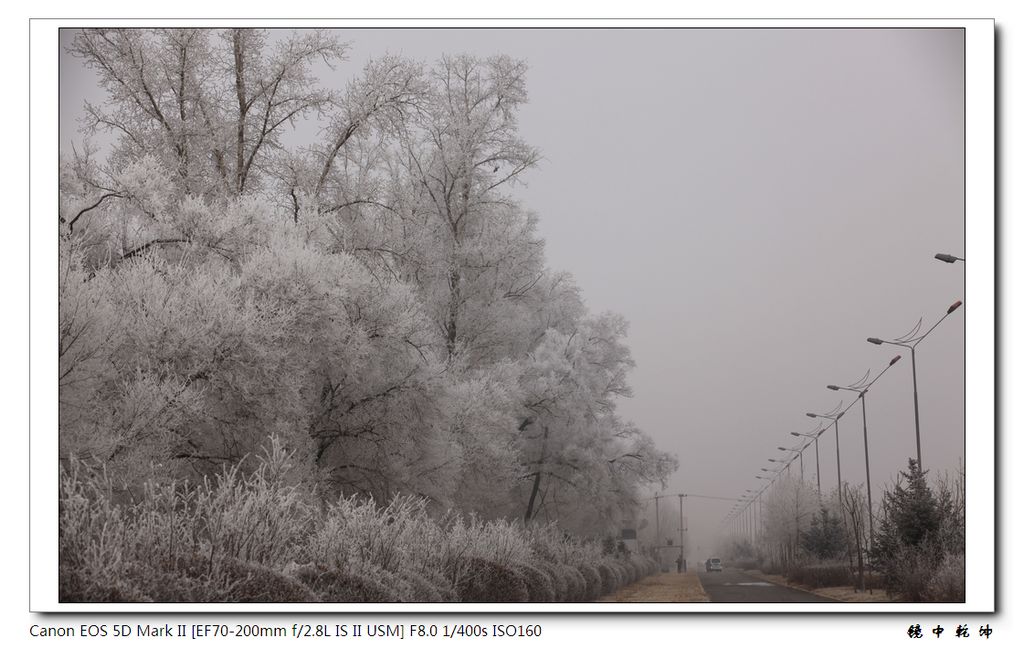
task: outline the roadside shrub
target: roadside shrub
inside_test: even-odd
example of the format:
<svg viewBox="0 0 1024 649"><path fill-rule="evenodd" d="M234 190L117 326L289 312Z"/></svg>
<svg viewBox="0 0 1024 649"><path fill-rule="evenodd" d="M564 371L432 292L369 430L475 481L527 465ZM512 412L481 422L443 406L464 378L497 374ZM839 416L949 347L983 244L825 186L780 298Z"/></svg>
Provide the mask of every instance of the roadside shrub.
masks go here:
<svg viewBox="0 0 1024 649"><path fill-rule="evenodd" d="M226 596L218 601L253 603L272 602L276 603L299 602L316 602L320 600L312 589L299 581L261 565L234 560L226 560L221 568L222 577L226 580Z"/></svg>
<svg viewBox="0 0 1024 649"><path fill-rule="evenodd" d="M552 580L547 573L540 569L528 564L519 564L513 568L523 580L526 586L528 594L528 602L534 603L553 602L557 601L557 597Z"/></svg>
<svg viewBox="0 0 1024 649"><path fill-rule="evenodd" d="M541 559L536 559L534 564L548 576L551 581L553 591L555 599L552 601L559 602L564 602L569 601L569 587L563 570L557 565Z"/></svg>
<svg viewBox="0 0 1024 649"><path fill-rule="evenodd" d="M618 559L615 563L620 575L620 587L632 583L637 580L636 572L632 564L628 560L622 559Z"/></svg>
<svg viewBox="0 0 1024 649"><path fill-rule="evenodd" d="M482 521L474 516L464 518L456 515L452 517L446 526L443 551L445 563L449 568L469 557L481 557L504 566L509 566L528 562L533 554L527 537L520 523L500 520L490 521Z"/></svg>
<svg viewBox="0 0 1024 649"><path fill-rule="evenodd" d="M351 574L337 570L319 569L315 566L304 566L296 571L296 577L304 584L313 590L322 602L338 602L353 603L357 602L380 603L393 602L391 594L382 586L373 582L362 575Z"/></svg>
<svg viewBox="0 0 1024 649"><path fill-rule="evenodd" d="M129 579L104 577L78 567L65 569L61 569L59 577L59 597L61 602L104 602L121 603L163 601L153 599L151 594L140 588Z"/></svg>
<svg viewBox="0 0 1024 649"><path fill-rule="evenodd" d="M900 547L884 572L884 580L886 592L905 601L916 602L925 601L926 590L935 567L935 562L929 551L913 547Z"/></svg>
<svg viewBox="0 0 1024 649"><path fill-rule="evenodd" d="M924 590L924 600L931 602L965 602L965 557L961 554L944 556L938 566L930 577Z"/></svg>
<svg viewBox="0 0 1024 649"><path fill-rule="evenodd" d="M529 596L526 584L511 568L479 557L472 557L466 561L466 565L462 567L460 579L454 583L460 602L527 602Z"/></svg>
<svg viewBox="0 0 1024 649"><path fill-rule="evenodd" d="M786 576L791 580L812 588L817 588L841 586L848 586L853 584L853 579L848 566L840 564L828 564L826 565L797 566L790 569Z"/></svg>
<svg viewBox="0 0 1024 649"><path fill-rule="evenodd" d="M146 564L140 562L132 564L128 571L128 578L141 590L145 592L156 602L207 602L224 601L228 594L229 579L224 577L220 562L214 563L208 558L194 554L170 560L159 560Z"/></svg>
<svg viewBox="0 0 1024 649"><path fill-rule="evenodd" d="M604 590L604 583L599 568L593 565L587 564L577 566L577 569L583 578L585 583L582 595L584 601L594 601L607 591Z"/></svg>
<svg viewBox="0 0 1024 649"><path fill-rule="evenodd" d="M74 602L103 601L135 601L132 586L120 579L131 556L125 556L125 549L128 543L128 531L122 508L113 504L111 498L112 484L104 473L91 473L76 461L68 469L62 466L59 487L59 534L58 555L60 576L59 581L59 597L61 601Z"/></svg>
<svg viewBox="0 0 1024 649"><path fill-rule="evenodd" d="M397 570L410 553L419 551L424 537L432 537L424 524L424 501L411 498L397 498L386 507L380 507L371 499L353 496L339 499L328 506L318 526L306 539L304 550L308 561L341 569L353 563L375 565L387 571ZM427 557L418 558L426 563Z"/></svg>
<svg viewBox="0 0 1024 649"><path fill-rule="evenodd" d="M588 598L588 592L590 589L588 582L581 571L575 567L562 564L561 569L567 582L568 590L566 602L574 602L591 601L592 598ZM600 582L599 577L591 582L599 587Z"/></svg>
<svg viewBox="0 0 1024 649"><path fill-rule="evenodd" d="M131 491L113 484L104 474L71 462L62 467L60 488L59 593L62 602L433 602L452 601L495 602L591 602L657 569L651 557L603 554L599 543L569 536L552 524L524 527L519 521L485 521L451 512L438 518L428 514L425 499L399 497L383 508L370 499L347 496L327 505L318 505L315 494L302 486L285 484L291 458L273 438L262 457L232 467L196 485L170 479L152 480Z"/></svg>
<svg viewBox="0 0 1024 649"><path fill-rule="evenodd" d="M633 568L635 580L639 580L649 575L651 567L645 557L633 554L629 560Z"/></svg>
<svg viewBox="0 0 1024 649"><path fill-rule="evenodd" d="M646 567L646 575L653 575L658 573L659 569L657 562L653 558L644 556L642 560Z"/></svg>
<svg viewBox="0 0 1024 649"><path fill-rule="evenodd" d="M411 602L452 602L457 600L457 596L450 582L440 574L427 568L419 572L408 566L403 566L398 575L409 584Z"/></svg>
<svg viewBox="0 0 1024 649"><path fill-rule="evenodd" d="M212 557L226 557L248 562L257 562L271 565L293 554L293 549L306 539L310 531L312 511L298 487L284 484L283 479L292 466L290 454L286 453L277 437L272 437L252 474L241 474L241 463L225 469L212 484L206 479L194 492L194 517L202 522L200 531ZM158 502L148 498L142 504ZM146 517L138 516L142 522Z"/></svg>
<svg viewBox="0 0 1024 649"><path fill-rule="evenodd" d="M596 567L599 576L601 593L608 594L615 592L619 586L619 579L613 568L609 563L601 562Z"/></svg>
<svg viewBox="0 0 1024 649"><path fill-rule="evenodd" d="M869 590L884 589L884 577L881 573L873 571L865 571L864 579L865 581L865 588Z"/></svg>

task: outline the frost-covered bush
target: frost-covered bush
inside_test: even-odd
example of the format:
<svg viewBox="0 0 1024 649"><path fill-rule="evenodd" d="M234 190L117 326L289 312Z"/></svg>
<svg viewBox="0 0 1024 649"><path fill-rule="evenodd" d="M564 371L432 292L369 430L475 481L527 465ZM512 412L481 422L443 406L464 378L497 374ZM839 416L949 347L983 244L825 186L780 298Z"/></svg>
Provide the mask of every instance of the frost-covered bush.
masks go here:
<svg viewBox="0 0 1024 649"><path fill-rule="evenodd" d="M851 571L848 565L840 563L808 565L792 566L787 574L787 578L811 588L819 588L851 585L853 578Z"/></svg>
<svg viewBox="0 0 1024 649"><path fill-rule="evenodd" d="M565 602L569 601L570 588L563 570L560 566L545 560L538 558L534 560L534 565L548 576L551 582L555 602Z"/></svg>
<svg viewBox="0 0 1024 649"><path fill-rule="evenodd" d="M593 575L589 583L580 570L573 566L563 564L561 567L562 572L565 577L568 586L567 601L574 602L591 601L593 597L588 597L588 593L593 592L597 592L600 582L599 576Z"/></svg>
<svg viewBox="0 0 1024 649"><path fill-rule="evenodd" d="M362 574L354 574L339 570L325 569L314 566L305 566L295 572L296 578L315 592L322 602L358 602L383 603L396 601L392 593L385 586Z"/></svg>
<svg viewBox="0 0 1024 649"><path fill-rule="evenodd" d="M455 583L460 602L526 602L529 598L529 592L523 579L511 568L498 563L477 557L471 557L460 568L460 576Z"/></svg>
<svg viewBox="0 0 1024 649"><path fill-rule="evenodd" d="M620 578L620 585L624 585L632 583L636 581L637 577L632 565L626 558L617 558L614 563Z"/></svg>
<svg viewBox="0 0 1024 649"><path fill-rule="evenodd" d="M584 580L585 586L581 598L585 601L594 601L602 595L612 591L606 589L606 585L601 573L600 566L596 566L589 564L583 564L575 567Z"/></svg>
<svg viewBox="0 0 1024 649"><path fill-rule="evenodd" d="M965 558L963 554L945 555L931 575L924 590L924 600L931 602L965 602Z"/></svg>
<svg viewBox="0 0 1024 649"><path fill-rule="evenodd" d="M224 561L219 570L225 586L225 596L214 601L251 603L274 602L278 603L297 602L318 602L319 598L312 589L298 580L259 564L228 559Z"/></svg>
<svg viewBox="0 0 1024 649"><path fill-rule="evenodd" d="M442 575L429 570L418 571L411 567L403 567L398 574L409 585L411 602L449 602L456 601L456 594L450 582Z"/></svg>
<svg viewBox="0 0 1024 649"><path fill-rule="evenodd" d="M592 601L635 579L652 565L650 559L605 556L596 543L567 536L552 525L525 528L521 523L449 514L438 517L429 513L424 498L397 497L383 507L368 498L344 497L325 504L301 483L290 483L290 455L272 438L261 456L225 468L221 474L194 484L169 478L149 479L135 494L82 464L69 463L61 472L60 509L60 594L62 601L265 602L340 601L367 602L523 602Z"/></svg>
<svg viewBox="0 0 1024 649"><path fill-rule="evenodd" d="M129 533L122 508L113 504L111 497L112 485L105 474L89 474L84 467L74 463L69 469L62 468L59 487L59 535L58 554L60 566L59 594L62 601L129 601L137 594L132 586L122 578L131 556L125 556Z"/></svg>
<svg viewBox="0 0 1024 649"><path fill-rule="evenodd" d="M629 562L633 569L634 580L639 580L651 574L651 566L646 559L647 558L634 554L629 557Z"/></svg>
<svg viewBox="0 0 1024 649"><path fill-rule="evenodd" d="M517 567L531 562L534 555L522 525L501 520L483 522L475 517L452 516L447 522L442 547L442 562L445 574L454 586L462 601L526 601L529 595L524 581L517 573ZM472 585L473 580L484 580L480 585ZM478 598L469 600L465 597Z"/></svg>
<svg viewBox="0 0 1024 649"><path fill-rule="evenodd" d="M394 500L387 508L380 508L373 500L352 496L347 498L341 498L329 505L323 513L319 524L306 541L305 551L310 562L335 568L343 568L353 563L373 564L387 570L396 570L402 561L405 528L415 504L411 499Z"/></svg>
<svg viewBox="0 0 1024 649"><path fill-rule="evenodd" d="M639 579L639 574L633 562L628 559L621 559L618 564L623 572L623 583L626 584L633 583Z"/></svg>
<svg viewBox="0 0 1024 649"><path fill-rule="evenodd" d="M473 516L466 518L454 516L445 531L444 561L449 570L457 570L457 564L470 557L481 557L505 566L527 563L533 555L530 545L521 525L501 520L483 521Z"/></svg>
<svg viewBox="0 0 1024 649"><path fill-rule="evenodd" d="M303 543L313 525L312 512L304 493L297 487L285 484L282 479L290 467L290 456L281 446L279 440L274 436L255 470L248 474L242 474L239 463L226 469L212 482L205 480L195 491L195 516L202 521L202 553L217 559L221 557L273 565L294 554L297 547Z"/></svg>
<svg viewBox="0 0 1024 649"><path fill-rule="evenodd" d="M532 603L554 602L559 601L555 589L552 579L545 571L533 565L525 564L514 565L514 569L523 580L527 588L528 594L528 601Z"/></svg>
<svg viewBox="0 0 1024 649"><path fill-rule="evenodd" d="M618 590L620 583L618 575L614 568L613 564L602 560L596 567L599 576L600 590L600 594L609 594Z"/></svg>

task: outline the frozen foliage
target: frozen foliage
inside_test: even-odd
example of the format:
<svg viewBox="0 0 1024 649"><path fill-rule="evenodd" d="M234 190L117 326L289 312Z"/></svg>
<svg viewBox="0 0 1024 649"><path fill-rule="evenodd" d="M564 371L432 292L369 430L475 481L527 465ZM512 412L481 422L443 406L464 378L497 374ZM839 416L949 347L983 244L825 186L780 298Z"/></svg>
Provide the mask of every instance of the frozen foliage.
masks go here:
<svg viewBox="0 0 1024 649"><path fill-rule="evenodd" d="M818 512L812 514L809 528L801 533L801 547L817 560L833 560L841 557L845 550L845 546L842 522L839 516L830 512L826 507L822 506Z"/></svg>
<svg viewBox="0 0 1024 649"><path fill-rule="evenodd" d="M556 595L554 580L549 574L540 568L529 564L518 564L514 569L523 581L527 589L529 602L554 602L561 601L564 596Z"/></svg>
<svg viewBox="0 0 1024 649"><path fill-rule="evenodd" d="M181 511L158 510L148 535L169 524L177 558L182 542L210 558L280 566L285 556L348 576L372 564L392 574L415 569L414 592L447 599L468 570L528 564L532 547L509 521L554 522L570 533L597 536L632 514L644 487L663 481L677 463L617 412L617 399L630 396L626 321L619 315L589 313L570 275L548 267L536 215L512 198L511 188L536 166L540 154L518 133L517 114L527 99L525 63L506 56L451 56L430 64L389 56L373 59L343 88L323 88L313 74L316 65L344 65L349 46L327 31L89 29L76 32L70 51L96 72L108 100L85 108L87 130L113 134L111 152L101 161L87 142L60 167L60 453L68 472L107 470L120 486L114 497L123 518L138 503L176 498L186 479L193 485ZM273 491L256 457L270 435L289 458L288 491ZM323 136L309 148L285 146L294 121L316 116L323 121ZM550 558L555 564L583 565L594 557ZM408 588L392 585L393 596L410 597ZM85 515L65 523L92 525Z"/></svg>
<svg viewBox="0 0 1024 649"><path fill-rule="evenodd" d="M951 482L944 481L939 484L939 496L935 495L914 459L908 459L908 470L901 472L892 489L886 491L883 502L883 513L871 555L883 575L887 591L907 601L932 601L949 602L964 601L965 586L963 534L964 530L963 506L964 500L962 472Z"/></svg>
<svg viewBox="0 0 1024 649"><path fill-rule="evenodd" d="M763 499L763 517L754 542L749 538L732 538L727 546L733 561L740 568L757 568L786 575L790 579L809 587L852 586L860 590L884 588L892 598L910 602L962 602L965 595L964 551L964 494L963 471L939 480L933 490L913 459L909 459L907 471L901 471L894 485L884 492L881 512L874 515L874 535L872 539L866 495L863 487L844 483L841 495L837 489L811 506L804 487L783 478ZM799 533L800 544L791 546L792 532Z"/></svg>
<svg viewBox="0 0 1024 649"><path fill-rule="evenodd" d="M599 542L572 539L553 526L527 528L519 521L487 520L454 514L431 516L423 498L398 497L382 507L371 500L347 496L326 504L309 488L289 482L294 462L275 437L268 442L262 455L250 461L256 468L243 476L239 464L229 466L215 479L194 483L149 479L137 494L77 461L62 471L60 510L60 596L62 601L131 602L514 602L591 601L653 571L653 563L645 558L603 554Z"/></svg>

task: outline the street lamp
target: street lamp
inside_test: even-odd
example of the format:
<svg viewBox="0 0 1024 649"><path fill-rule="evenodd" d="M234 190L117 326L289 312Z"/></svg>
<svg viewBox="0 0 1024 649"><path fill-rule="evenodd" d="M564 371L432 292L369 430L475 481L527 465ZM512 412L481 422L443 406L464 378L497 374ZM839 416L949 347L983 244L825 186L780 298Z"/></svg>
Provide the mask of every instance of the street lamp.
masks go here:
<svg viewBox="0 0 1024 649"><path fill-rule="evenodd" d="M924 471L921 459L921 444L920 433L919 404L916 375L916 346L928 335L945 319L963 304L958 300L951 305L943 316L927 331L923 335L917 336L921 321L908 334L891 341L873 337L866 340L875 345L889 344L911 349L915 423L916 445L918 470Z"/></svg>
<svg viewBox="0 0 1024 649"><path fill-rule="evenodd" d="M873 511L869 461L868 442L866 418L866 400L865 396L871 386L891 367L902 357L897 354L876 377L865 385L844 386L828 385L827 388L834 391L843 390L857 392L862 405L862 412L864 447L867 491L869 522L869 543L873 542Z"/></svg>
<svg viewBox="0 0 1024 649"><path fill-rule="evenodd" d="M812 418L822 418L832 420L835 427L837 452L837 475L839 492L840 498L842 495L842 484L840 459L839 436L838 421L846 411L841 411L836 415L832 415L818 414L809 412L805 415Z"/></svg>
<svg viewBox="0 0 1024 649"><path fill-rule="evenodd" d="M798 454L800 459L800 478L802 484L804 479L804 474L802 457L802 453L805 447L807 446L801 447L786 448L780 446L776 448L781 451L792 452Z"/></svg>
<svg viewBox="0 0 1024 649"><path fill-rule="evenodd" d="M780 470L785 470L788 477L789 473L789 468L796 456L795 455L787 459L770 459L767 461L774 463L781 464L785 464ZM780 447L780 450L788 450L786 449Z"/></svg>
<svg viewBox="0 0 1024 649"><path fill-rule="evenodd" d="M813 438L815 445L816 471L817 489L820 498L821 487L820 489L820 464L818 448L818 438L825 430L819 427L819 430L814 433L805 433L791 432L790 434L794 436Z"/></svg>
<svg viewBox="0 0 1024 649"><path fill-rule="evenodd" d="M963 258L948 254L944 253L938 253L934 255L935 259L951 264L957 261L965 262Z"/></svg>

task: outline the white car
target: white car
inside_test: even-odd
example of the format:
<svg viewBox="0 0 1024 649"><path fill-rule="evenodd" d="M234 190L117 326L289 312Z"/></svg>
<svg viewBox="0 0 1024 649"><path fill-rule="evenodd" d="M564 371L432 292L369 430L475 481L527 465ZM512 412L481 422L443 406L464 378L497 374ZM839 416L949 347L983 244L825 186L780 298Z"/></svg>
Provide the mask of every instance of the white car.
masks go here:
<svg viewBox="0 0 1024 649"><path fill-rule="evenodd" d="M722 571L722 564L720 558L711 558L706 561L705 566L707 572L718 571Z"/></svg>

